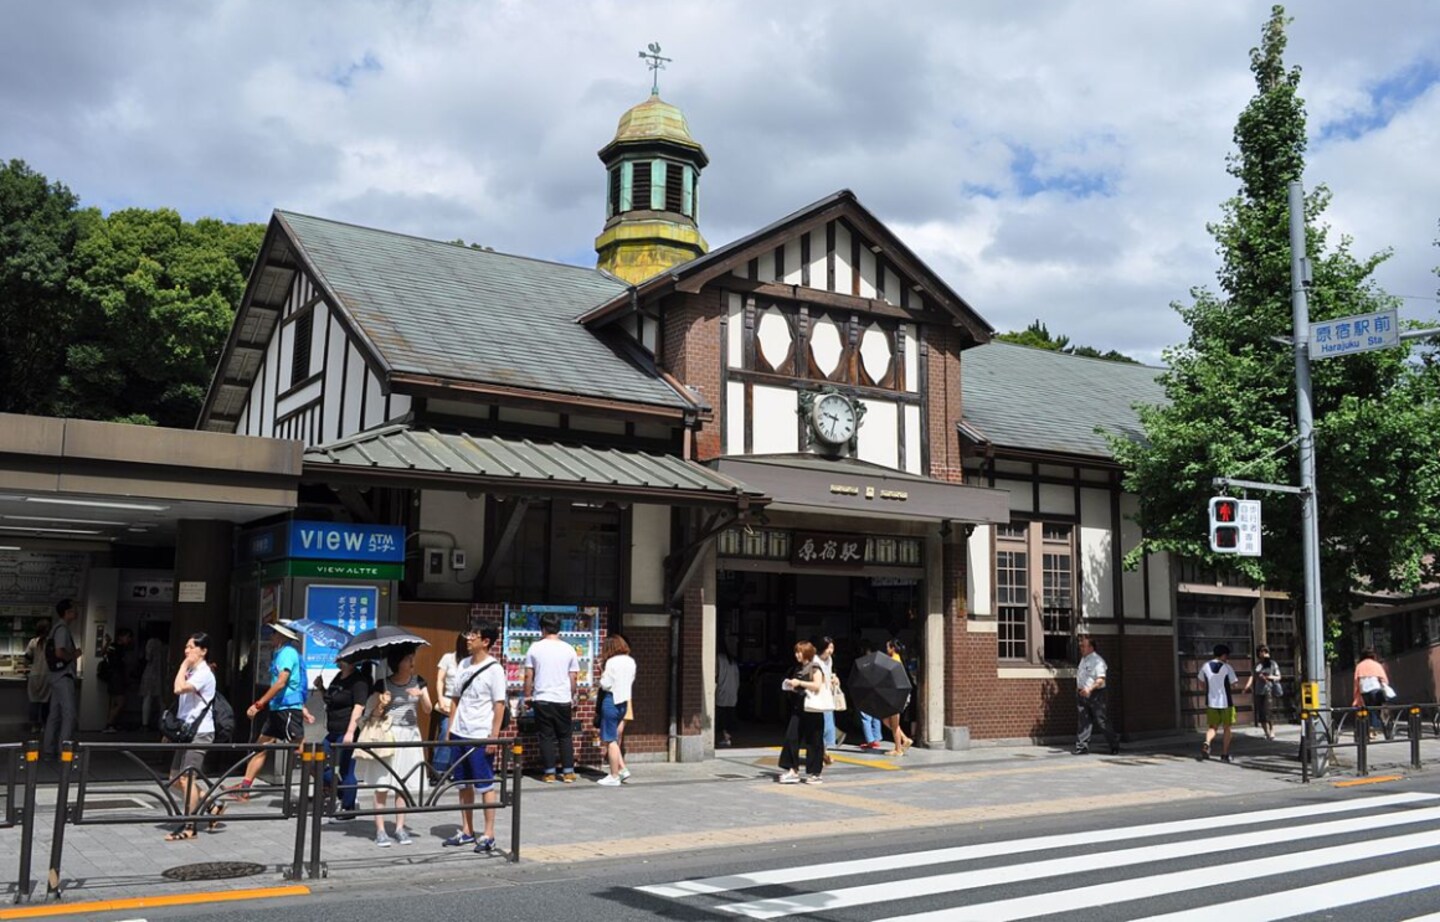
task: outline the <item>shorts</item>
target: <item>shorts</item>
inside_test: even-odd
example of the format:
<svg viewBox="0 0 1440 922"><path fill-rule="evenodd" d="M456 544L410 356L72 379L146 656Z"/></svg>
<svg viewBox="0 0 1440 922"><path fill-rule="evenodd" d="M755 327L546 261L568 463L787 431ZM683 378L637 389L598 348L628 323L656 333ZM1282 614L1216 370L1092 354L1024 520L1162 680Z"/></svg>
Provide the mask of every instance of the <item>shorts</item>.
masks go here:
<svg viewBox="0 0 1440 922"><path fill-rule="evenodd" d="M198 749L179 749L173 755L169 777L174 780L189 769L192 776L202 774L206 751ZM215 735L211 733L197 733L192 742L202 745L212 743Z"/></svg>
<svg viewBox="0 0 1440 922"><path fill-rule="evenodd" d="M487 747L483 745L470 746L479 741L452 736L450 741L454 755L454 768L450 779L460 785L472 784L477 792L486 793L493 788L494 772L488 756Z"/></svg>
<svg viewBox="0 0 1440 922"><path fill-rule="evenodd" d="M260 725L259 735L278 741L295 743L304 740L304 725L301 709L287 709L285 710L270 710L265 712L263 720Z"/></svg>
<svg viewBox="0 0 1440 922"><path fill-rule="evenodd" d="M610 693L606 692L602 697L599 707L599 726L601 743L609 743L618 741L621 722L625 719L625 705L617 704Z"/></svg>
<svg viewBox="0 0 1440 922"><path fill-rule="evenodd" d="M1224 708L1215 708L1207 707L1206 711L1207 723L1208 728L1215 728L1234 724L1236 720L1236 710L1234 706Z"/></svg>

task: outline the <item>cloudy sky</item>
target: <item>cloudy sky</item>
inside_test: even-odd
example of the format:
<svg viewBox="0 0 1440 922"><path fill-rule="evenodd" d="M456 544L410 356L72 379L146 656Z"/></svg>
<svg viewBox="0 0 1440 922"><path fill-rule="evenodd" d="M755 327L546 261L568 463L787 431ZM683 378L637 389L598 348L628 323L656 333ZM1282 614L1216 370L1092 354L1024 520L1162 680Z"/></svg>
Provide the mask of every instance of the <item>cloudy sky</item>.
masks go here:
<svg viewBox="0 0 1440 922"><path fill-rule="evenodd" d="M262 222L277 207L444 239L460 237L511 252L589 264L603 215L604 177L595 153L612 135L618 115L648 94L650 80L636 51L656 40L675 61L661 76L662 96L682 107L712 160L701 184L702 228L713 246L745 233L839 188L851 188L1001 331L1039 319L1076 341L1152 359L1185 334L1168 303L1213 280L1217 259L1205 227L1237 185L1223 170L1236 117L1255 89L1247 63L1270 4L1248 0L1089 2L721 2L139 2L8 2L0 44L0 159L20 158L100 208L173 206L186 216ZM1394 249L1379 278L1412 319L1437 319L1435 264L1440 263L1440 15L1429 0L1293 2L1288 61L1302 66L1311 142L1306 184L1325 181L1336 195L1328 220L1363 253Z"/></svg>

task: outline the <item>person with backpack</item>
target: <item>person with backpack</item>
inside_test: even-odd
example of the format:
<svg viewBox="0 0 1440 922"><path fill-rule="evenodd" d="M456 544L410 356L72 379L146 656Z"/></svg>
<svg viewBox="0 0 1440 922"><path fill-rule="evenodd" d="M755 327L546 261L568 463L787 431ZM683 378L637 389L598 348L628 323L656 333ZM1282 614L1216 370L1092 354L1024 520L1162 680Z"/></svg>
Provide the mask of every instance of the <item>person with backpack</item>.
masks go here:
<svg viewBox="0 0 1440 922"><path fill-rule="evenodd" d="M216 712L217 686L215 676L206 659L210 643L207 635L201 632L190 635L184 650L184 657L174 677L173 691L177 698L175 717L192 731L191 742L204 746L216 740ZM182 748L175 752L170 771L170 784L180 791L185 814L194 816L202 797L200 786L206 752L203 748ZM185 823L166 835L165 842L192 840L196 835L195 823ZM217 803L210 811L217 817L223 812L224 806ZM218 821L212 820L209 828L215 829Z"/></svg>
<svg viewBox="0 0 1440 922"><path fill-rule="evenodd" d="M50 628L49 619L42 619L35 624L35 632L28 642L23 655L28 668L27 679L27 694L29 705L29 729L32 734L41 734L48 720L50 693L48 673L44 651Z"/></svg>
<svg viewBox="0 0 1440 922"><path fill-rule="evenodd" d="M472 629L465 635L469 654L456 665L449 737L454 755L453 780L461 785L458 794L461 805L461 831L443 841L442 846L459 847L474 844L474 853L485 854L495 851L495 809L485 808L483 834L478 840L474 834L474 797L477 790L481 792L484 804L493 804L499 800L493 785L494 774L486 746L481 741L497 737L505 725L507 684L504 665L490 655L500 637L496 627L486 626Z"/></svg>
<svg viewBox="0 0 1440 922"><path fill-rule="evenodd" d="M1213 649L1213 658L1200 668L1198 678L1204 687L1207 698L1207 731L1199 759L1204 760L1209 758L1212 744L1218 729L1223 728L1223 738L1221 762L1231 763L1230 751L1232 736L1232 729L1236 716L1232 693L1239 682L1238 676L1228 661L1230 650L1226 644L1217 644Z"/></svg>
<svg viewBox="0 0 1440 922"><path fill-rule="evenodd" d="M58 760L62 743L74 739L77 719L77 682L76 661L81 653L71 628L79 615L72 600L64 599L56 604L58 619L47 636L44 648L44 657L49 684L51 705L42 740L42 753Z"/></svg>

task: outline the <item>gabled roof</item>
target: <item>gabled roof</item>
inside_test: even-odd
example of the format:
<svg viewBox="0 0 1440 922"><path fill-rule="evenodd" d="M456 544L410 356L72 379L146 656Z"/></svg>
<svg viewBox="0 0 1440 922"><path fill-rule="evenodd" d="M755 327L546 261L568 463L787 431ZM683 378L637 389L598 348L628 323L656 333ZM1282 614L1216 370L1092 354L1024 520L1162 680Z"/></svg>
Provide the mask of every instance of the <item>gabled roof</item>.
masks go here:
<svg viewBox="0 0 1440 922"><path fill-rule="evenodd" d="M1144 437L1134 404L1163 404L1167 400L1158 380L1163 368L1094 359L1002 342L993 342L964 352L961 362L963 417L961 436L1000 448L1111 459L1112 453L1104 438L1095 431L1097 427L1114 434L1139 439Z"/></svg>
<svg viewBox="0 0 1440 922"><path fill-rule="evenodd" d="M831 220L843 219L918 286L926 297L952 315L956 324L965 328L976 342L987 342L995 331L973 308L870 211L863 206L852 191L846 189L834 193L750 234L719 247L696 259L678 265L635 287L635 299L641 302L674 291L699 291L704 284L805 233L822 228ZM621 313L632 304L628 289L579 317L580 323L597 325Z"/></svg>
<svg viewBox="0 0 1440 922"><path fill-rule="evenodd" d="M202 416L202 427L221 386L244 387L246 370L233 355L238 342L266 343L295 270L305 269L367 350L376 373L388 384L398 375L489 385L687 411L698 406L635 354L618 351L609 340L573 323L576 315L628 289L624 284L597 270L511 255L277 210ZM259 359L253 359L247 375L252 379Z"/></svg>

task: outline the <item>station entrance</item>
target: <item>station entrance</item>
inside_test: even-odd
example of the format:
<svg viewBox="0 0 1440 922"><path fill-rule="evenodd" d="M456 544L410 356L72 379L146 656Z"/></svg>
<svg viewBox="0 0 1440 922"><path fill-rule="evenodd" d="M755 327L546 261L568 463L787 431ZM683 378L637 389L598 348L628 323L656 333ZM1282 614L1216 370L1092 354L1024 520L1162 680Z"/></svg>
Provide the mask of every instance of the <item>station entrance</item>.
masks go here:
<svg viewBox="0 0 1440 922"><path fill-rule="evenodd" d="M887 640L896 639L906 647L904 657L914 679L918 681L924 608L923 579L918 576L868 576L721 568L717 574L717 643L727 650L739 667L740 681L734 746L777 745L788 713L780 683L794 664L793 644L829 635L835 642L834 666L843 683L855 658L868 650L884 650ZM857 741L860 737L858 713L848 711L837 714L837 728Z"/></svg>

